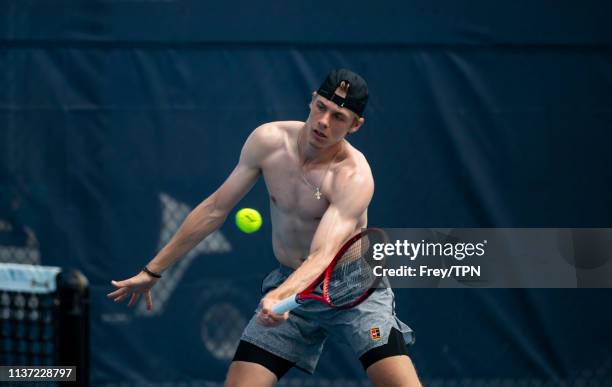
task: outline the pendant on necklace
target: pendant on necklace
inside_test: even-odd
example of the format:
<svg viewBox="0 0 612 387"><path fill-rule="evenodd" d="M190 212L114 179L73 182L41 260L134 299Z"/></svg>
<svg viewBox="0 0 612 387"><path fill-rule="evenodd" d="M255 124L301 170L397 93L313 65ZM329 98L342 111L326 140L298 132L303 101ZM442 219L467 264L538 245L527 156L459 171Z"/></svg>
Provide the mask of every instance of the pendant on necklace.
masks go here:
<svg viewBox="0 0 612 387"><path fill-rule="evenodd" d="M314 195L317 200L320 200L322 195L319 189L319 187L317 187L315 192Z"/></svg>

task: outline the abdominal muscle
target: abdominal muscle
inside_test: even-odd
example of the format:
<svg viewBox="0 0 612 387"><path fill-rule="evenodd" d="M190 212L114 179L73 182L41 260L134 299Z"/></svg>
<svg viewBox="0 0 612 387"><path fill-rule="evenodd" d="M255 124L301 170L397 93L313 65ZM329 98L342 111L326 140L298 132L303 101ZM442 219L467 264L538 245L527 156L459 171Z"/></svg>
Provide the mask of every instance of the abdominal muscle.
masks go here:
<svg viewBox="0 0 612 387"><path fill-rule="evenodd" d="M281 210L272 202L270 203L272 230L272 240L273 250L276 257L280 264L296 269L308 257L312 240L320 222L320 218L305 219L297 213L285 213Z"/></svg>
<svg viewBox="0 0 612 387"><path fill-rule="evenodd" d="M312 217L312 213L306 214L300 213L298 209L294 209L290 211L283 211L271 199L270 203L272 230L272 239L273 251L280 264L296 269L308 258L312 241L321 220L319 216ZM362 228L367 227L367 211L360 218L354 233L356 233Z"/></svg>

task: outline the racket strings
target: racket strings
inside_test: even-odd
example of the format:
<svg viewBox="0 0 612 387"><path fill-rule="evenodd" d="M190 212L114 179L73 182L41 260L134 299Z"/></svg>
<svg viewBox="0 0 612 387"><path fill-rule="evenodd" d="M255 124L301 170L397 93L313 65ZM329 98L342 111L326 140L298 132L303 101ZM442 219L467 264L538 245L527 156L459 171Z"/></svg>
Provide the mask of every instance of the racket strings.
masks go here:
<svg viewBox="0 0 612 387"><path fill-rule="evenodd" d="M377 279L372 270L372 260L367 258L371 256L369 249L373 244L370 237L366 235L353 243L347 250L340 259L332 272L328 283L327 292L329 300L332 305L340 306L350 304L360 297L370 289Z"/></svg>

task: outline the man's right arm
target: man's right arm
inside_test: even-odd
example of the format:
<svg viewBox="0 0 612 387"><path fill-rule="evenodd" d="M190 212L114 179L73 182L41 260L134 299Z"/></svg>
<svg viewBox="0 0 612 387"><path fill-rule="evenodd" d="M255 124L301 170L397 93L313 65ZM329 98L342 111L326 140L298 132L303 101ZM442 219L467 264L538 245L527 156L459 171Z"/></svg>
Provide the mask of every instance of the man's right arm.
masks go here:
<svg viewBox="0 0 612 387"><path fill-rule="evenodd" d="M203 239L221 226L234 206L254 185L261 173L261 166L264 159L274 151L279 137L273 124L267 124L259 127L253 131L243 146L238 164L227 179L216 191L197 206L187 217L170 241L147 265L148 270L155 273L161 273L189 251ZM148 311L152 309L152 298L150 290L156 283L158 279L142 271L136 275L123 281L110 281L117 289L106 296L118 303L131 295L128 306L133 306L144 293Z"/></svg>
<svg viewBox="0 0 612 387"><path fill-rule="evenodd" d="M200 203L186 218L176 233L169 242L150 262L147 266L149 270L159 273L165 270L188 252L207 236L219 228L224 222L230 212L240 199L253 187L261 173L261 163L266 155L270 155L269 133L271 129L264 125L253 131L243 146L238 163L227 179L215 192Z"/></svg>

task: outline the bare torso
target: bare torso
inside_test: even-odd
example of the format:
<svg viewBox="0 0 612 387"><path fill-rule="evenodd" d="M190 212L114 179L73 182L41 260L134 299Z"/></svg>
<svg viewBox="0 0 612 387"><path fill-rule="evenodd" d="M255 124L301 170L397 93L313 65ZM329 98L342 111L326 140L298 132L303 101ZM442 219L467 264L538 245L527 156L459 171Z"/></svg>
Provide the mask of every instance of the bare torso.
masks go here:
<svg viewBox="0 0 612 387"><path fill-rule="evenodd" d="M274 254L281 264L295 268L299 267L304 259L308 256L312 239L322 217L329 206L330 194L334 188L334 178L342 168L369 168L363 155L345 140L345 152L330 163L301 169L297 146L297 136L304 123L297 121L272 122L273 130L269 134L274 137L274 150L262 162L261 169L270 197L270 215L272 226L272 240ZM367 226L367 210L360 216L355 231ZM320 201L315 198L315 187L320 185L322 194ZM304 182L305 177L312 186Z"/></svg>

